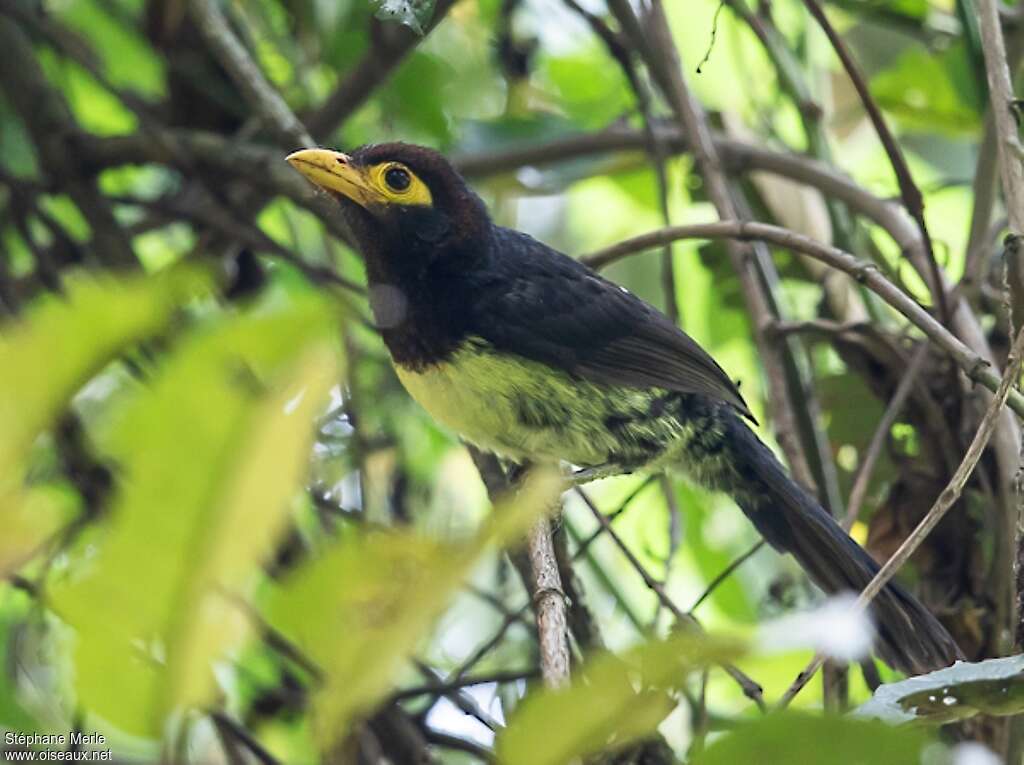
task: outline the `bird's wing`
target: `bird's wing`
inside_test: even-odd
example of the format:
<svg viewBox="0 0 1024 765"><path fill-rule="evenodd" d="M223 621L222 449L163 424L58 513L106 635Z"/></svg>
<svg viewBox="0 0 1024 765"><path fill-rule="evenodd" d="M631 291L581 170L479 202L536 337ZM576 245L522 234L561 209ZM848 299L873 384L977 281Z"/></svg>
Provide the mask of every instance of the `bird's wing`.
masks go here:
<svg viewBox="0 0 1024 765"><path fill-rule="evenodd" d="M637 387L657 387L681 392L703 394L731 404L746 417L754 419L735 384L707 352L656 309L621 287L606 280L574 260L514 231L503 230L496 259L501 275L489 290L484 284L476 297L478 322L484 337L497 348L562 368L571 374L599 383Z"/></svg>

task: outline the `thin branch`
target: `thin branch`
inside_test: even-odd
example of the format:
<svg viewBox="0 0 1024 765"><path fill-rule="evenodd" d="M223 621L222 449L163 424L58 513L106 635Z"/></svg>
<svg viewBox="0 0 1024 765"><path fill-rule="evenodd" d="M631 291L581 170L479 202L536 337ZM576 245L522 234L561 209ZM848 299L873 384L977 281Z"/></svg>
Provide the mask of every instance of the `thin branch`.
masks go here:
<svg viewBox="0 0 1024 765"><path fill-rule="evenodd" d="M691 614L733 573L744 563L756 554L766 543L762 538L734 560L708 584L704 591L695 601L688 611Z"/></svg>
<svg viewBox="0 0 1024 765"><path fill-rule="evenodd" d="M588 651L605 649L605 645L597 618L587 602L585 595L583 581L577 576L569 546L569 533L564 522L557 525L552 534L552 538L562 584L567 600L569 627L572 635L581 650Z"/></svg>
<svg viewBox="0 0 1024 765"><path fill-rule="evenodd" d="M934 253L930 235L924 217L924 204L923 197L914 180L902 152L871 95L867 84L845 43L830 22L818 0L804 0L805 6L821 27L836 52L856 90L889 159L894 171L904 205L917 224L919 229L928 266L932 292L939 309L943 324L949 324L951 316L944 283Z"/></svg>
<svg viewBox="0 0 1024 765"><path fill-rule="evenodd" d="M443 695L469 687L488 684L506 684L534 678L538 674L536 668L526 670L515 670L499 671L487 674L455 678L451 680L437 680L426 685L409 687L391 695L391 702L402 701L424 695Z"/></svg>
<svg viewBox="0 0 1024 765"><path fill-rule="evenodd" d="M698 238L721 238L758 239L800 252L848 274L870 289L907 318L953 358L969 378L996 392L1001 378L991 370L987 361L973 351L952 334L911 298L881 274L873 264L858 259L846 252L783 228L764 223L744 221L721 221L712 223L670 227L629 239L585 257L583 261L594 267L600 267L630 254L662 244L667 239ZM1016 390L1009 392L1008 406L1020 416L1024 418L1024 397Z"/></svg>
<svg viewBox="0 0 1024 765"><path fill-rule="evenodd" d="M246 728L221 711L211 710L209 714L219 731L237 740L241 744L263 765L280 765L279 761L254 738Z"/></svg>
<svg viewBox="0 0 1024 765"><path fill-rule="evenodd" d="M686 625L703 633L703 628L693 615L680 609L668 595L662 584L648 572L646 568L614 530L608 519L597 507L586 493L577 486L574 490L604 529L607 535L611 538L630 564L639 574L647 587L652 590L661 604L669 610L681 625ZM753 701L763 711L765 707L761 686L733 665L727 663L720 665L738 684L745 695Z"/></svg>
<svg viewBox="0 0 1024 765"><path fill-rule="evenodd" d="M754 326L754 337L769 384L768 389L777 439L798 482L811 487L815 484L805 448L811 446L813 439L800 437L807 423L796 410L796 401L805 388L803 377L788 344L769 343L763 328L779 317L771 289L774 266L766 249L759 243L741 246L737 242L726 241L726 250L733 268L738 277L746 306ZM638 32L632 6L623 0L611 6L621 26L631 34L655 80L665 96L679 124L689 139L695 164L703 180L707 194L722 219L739 219L747 217L734 196L712 137L707 116L688 86L661 2L654 0L647 5Z"/></svg>
<svg viewBox="0 0 1024 765"><path fill-rule="evenodd" d="M668 199L668 184L666 166L668 150L655 126L650 90L634 63L632 51L621 34L612 30L604 20L582 7L574 0L564 0L567 6L583 18L602 41L611 57L617 62L633 93L641 115L647 151L654 169L660 211L663 223L670 226L671 220ZM661 278L666 307L666 313L674 323L678 323L680 317L676 290L676 283L672 249L671 245L665 245L661 261Z"/></svg>
<svg viewBox="0 0 1024 765"><path fill-rule="evenodd" d="M566 597L562 586L548 519L544 517L536 523L527 534L526 555L509 553L530 595L535 614L542 675L548 687L561 687L568 684L570 675L570 659ZM467 444L471 456L492 501L515 488L519 480L530 468L527 464L513 466L509 476L496 457Z"/></svg>
<svg viewBox="0 0 1024 765"><path fill-rule="evenodd" d="M453 686L443 679L439 671L417 660L416 665L420 672L427 680L436 682L438 686L434 698L444 696L461 711L465 714L475 719L491 731L497 731L504 726L481 707L477 700L462 687Z"/></svg>
<svg viewBox="0 0 1024 765"><path fill-rule="evenodd" d="M140 197L120 195L108 195L109 200L117 204L146 208L172 221L185 219L213 229L257 252L265 252L291 263L313 282L333 284L354 294L365 296L365 287L340 275L331 268L311 263L305 260L292 250L285 247L270 237L256 225L236 220L230 211L223 208L213 199L204 196L198 203L175 196L164 197L153 200Z"/></svg>
<svg viewBox="0 0 1024 765"><path fill-rule="evenodd" d="M217 60L224 68L250 105L280 141L298 148L316 145L312 137L270 83L234 33L215 0L190 0L191 13L206 43Z"/></svg>
<svg viewBox="0 0 1024 765"><path fill-rule="evenodd" d="M845 517L842 524L844 530L849 531L858 517L861 505L879 456L889 436L891 429L916 383L920 372L927 357L929 348L927 344L922 344L913 357L876 428L860 466L851 489Z"/></svg>
<svg viewBox="0 0 1024 765"><path fill-rule="evenodd" d="M424 739L432 745L442 748L467 753L487 763L497 762L494 753L489 749L471 740L428 727L423 730Z"/></svg>
<svg viewBox="0 0 1024 765"><path fill-rule="evenodd" d="M326 100L307 120L311 133L318 139L324 140L343 122L366 102L370 97L402 63L406 57L443 19L454 4L454 0L437 0L432 16L423 36L402 25L373 21L374 31L380 33L370 35L373 42L366 54L344 77Z"/></svg>
<svg viewBox="0 0 1024 765"><path fill-rule="evenodd" d="M1007 52L998 13L998 6L995 0L977 0L977 4L987 78L998 143L1000 161L999 166L1006 206L1013 234L1024 234L1024 168L1021 161L1022 150L1018 138L1018 127L1012 111L1015 100L1010 72L1007 63Z"/></svg>
<svg viewBox="0 0 1024 765"><path fill-rule="evenodd" d="M637 484L621 502L617 508L606 516L610 524L613 522L628 509L632 502L649 486L655 481L656 477L649 474L642 482ZM578 543L573 559L577 560L584 556L589 548L604 531L604 526L601 526L591 534Z"/></svg>
<svg viewBox="0 0 1024 765"><path fill-rule="evenodd" d="M959 498L997 426L1001 409L1014 389L1020 376L1022 363L1024 359L1024 328L1018 333L1010 352L1008 366L986 411L981 423L957 469L926 515L875 575L858 597L854 608L864 610L913 554ZM799 675L780 700L779 707L785 708L813 676L825 661L825 657L819 653Z"/></svg>

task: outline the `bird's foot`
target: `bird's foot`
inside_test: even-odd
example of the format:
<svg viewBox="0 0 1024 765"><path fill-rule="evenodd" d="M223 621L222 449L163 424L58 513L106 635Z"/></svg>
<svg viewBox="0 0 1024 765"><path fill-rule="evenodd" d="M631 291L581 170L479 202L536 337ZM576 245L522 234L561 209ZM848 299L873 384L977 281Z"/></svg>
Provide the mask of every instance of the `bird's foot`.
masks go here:
<svg viewBox="0 0 1024 765"><path fill-rule="evenodd" d="M593 467L570 471L566 477L572 486L579 486L604 478L619 475L629 474L632 471L616 463L607 463Z"/></svg>

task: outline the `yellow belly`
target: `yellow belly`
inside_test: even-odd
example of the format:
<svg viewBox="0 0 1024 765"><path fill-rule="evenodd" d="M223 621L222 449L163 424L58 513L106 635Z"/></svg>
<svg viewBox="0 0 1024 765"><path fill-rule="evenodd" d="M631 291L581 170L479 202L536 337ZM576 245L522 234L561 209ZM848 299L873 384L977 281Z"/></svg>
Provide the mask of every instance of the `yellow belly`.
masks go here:
<svg viewBox="0 0 1024 765"><path fill-rule="evenodd" d="M463 347L448 361L416 372L396 365L397 374L410 395L430 413L433 418L483 449L517 460L564 460L579 465L605 464L616 445L615 440L603 425L600 400L616 392L575 378L545 365L517 357L482 351L476 342Z"/></svg>

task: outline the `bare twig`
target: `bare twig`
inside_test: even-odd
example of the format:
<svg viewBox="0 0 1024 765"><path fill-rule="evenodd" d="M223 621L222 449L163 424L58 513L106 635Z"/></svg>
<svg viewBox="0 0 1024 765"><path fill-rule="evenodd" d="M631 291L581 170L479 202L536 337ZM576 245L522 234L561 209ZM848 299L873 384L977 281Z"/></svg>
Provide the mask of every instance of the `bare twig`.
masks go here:
<svg viewBox="0 0 1024 765"><path fill-rule="evenodd" d="M517 560L523 556L511 555L530 594L535 614L542 675L548 687L562 687L570 681L570 660L566 598L561 582L557 560L552 541L549 520L545 517L536 523L527 534L526 547L527 561ZM528 465L514 465L511 476L507 475L495 456L467 446L492 501L515 488L519 478L528 471Z"/></svg>
<svg viewBox="0 0 1024 765"><path fill-rule="evenodd" d="M197 26L218 62L222 65L249 103L280 140L295 147L308 147L314 145L313 138L293 113L280 95L269 83L258 66L235 35L221 11L219 5L211 0L191 0L190 8Z"/></svg>
<svg viewBox="0 0 1024 765"><path fill-rule="evenodd" d="M1006 47L996 0L977 0L976 4L992 113L999 150L999 169L1003 194L1012 235L1024 235L1024 166L1022 162L1017 122L1012 111L1015 103ZM1020 471L1020 432L1012 444L1007 443L1003 450L1007 456L1000 459L1001 474L1011 480L1000 481L1000 490L1006 508L1003 527L998 535L997 562L1002 570L1012 566L1018 581L1024 564L1024 522L1021 517L1019 486L1009 478ZM1008 628L1011 634L1019 631L1020 610L1018 603L1024 587L1018 586L1014 597L998 597L997 602L1006 615L1000 626ZM1024 276L1017 274L1017 279L1024 284ZM1016 460L1011 464L1010 459L1015 456Z"/></svg>
<svg viewBox="0 0 1024 765"><path fill-rule="evenodd" d="M736 558L721 572L709 583L703 593L698 597L690 608L688 613L692 614L714 591L721 584L744 563L752 557L766 544L765 540L761 539Z"/></svg>
<svg viewBox="0 0 1024 765"><path fill-rule="evenodd" d="M620 503L618 507L606 516L610 524L627 510L633 501L643 491L655 481L655 476L651 475L643 481L635 486ZM590 535L579 542L574 557L574 561L582 557L593 543L604 532L604 526L601 526Z"/></svg>
<svg viewBox="0 0 1024 765"><path fill-rule="evenodd" d="M279 765L279 761L254 738L244 726L234 720L226 714L218 710L211 710L210 716L217 728L224 735L236 740L263 765Z"/></svg>
<svg viewBox="0 0 1024 765"><path fill-rule="evenodd" d="M865 80L845 43L830 22L818 0L804 0L804 4L825 33L837 54L854 86L888 156L896 177L904 205L915 221L919 229L928 266L932 292L944 324L948 324L951 316L945 288L933 250L931 239L924 217L924 204L923 197L914 180L902 152L871 95Z"/></svg>
<svg viewBox="0 0 1024 765"><path fill-rule="evenodd" d="M797 480L808 487L815 484L805 449L811 446L812 438L803 438L805 421L796 410L797 389L804 389L802 377L788 345L769 342L763 328L778 317L770 287L773 267L768 251L759 243L744 247L735 242L726 242L726 250L740 283L745 302L754 326L754 338L769 382L768 389L777 439ZM654 0L647 5L641 24L637 22L629 2L614 2L611 7L620 24L633 38L652 76L663 92L680 126L688 137L695 163L703 179L708 196L722 219L740 219L746 217L734 197L711 134L707 115L688 87L660 0Z"/></svg>
<svg viewBox="0 0 1024 765"><path fill-rule="evenodd" d="M526 670L515 670L497 671L492 673L455 678L451 680L440 680L432 681L428 679L428 684L406 688L392 695L390 700L394 702L414 698L425 695L444 695L451 692L474 686L489 684L506 684L536 677L537 673L536 668Z"/></svg>
<svg viewBox="0 0 1024 765"><path fill-rule="evenodd" d="M1024 234L1024 166L1022 166L1017 124L1012 111L1015 100L1010 73L1007 63L1007 52L995 0L977 0L977 4L987 78L998 143L1000 161L999 166L1002 188L1013 233Z"/></svg>
<svg viewBox="0 0 1024 765"><path fill-rule="evenodd" d="M561 580L567 601L569 629L577 644L583 651L600 650L605 647L597 617L587 602L582 580L577 576L569 546L569 533L564 522L558 524L551 532Z"/></svg>
<svg viewBox="0 0 1024 765"><path fill-rule="evenodd" d="M848 532L857 519L869 483L879 456L889 436L891 429L910 394L927 357L929 348L927 344L922 344L913 357L907 369L904 373L877 426L861 463L850 492L846 513L842 526Z"/></svg>
<svg viewBox="0 0 1024 765"><path fill-rule="evenodd" d="M881 568L859 595L854 607L864 610L906 562L959 498L997 426L1001 409L1019 380L1024 353L1024 328L1018 334L1011 349L1008 366L986 411L981 423L957 469L926 515ZM825 661L825 657L818 653L784 694L779 703L780 707L786 707L812 677Z"/></svg>
<svg viewBox="0 0 1024 765"><path fill-rule="evenodd" d="M653 591L660 603L672 613L679 623L703 631L701 625L692 614L684 611L669 597L662 584L648 572L646 568L614 530L611 526L609 519L605 516L581 488L577 487L574 490L590 510L607 535L611 538L630 564L639 574L647 587ZM736 681L745 695L757 704L760 709L765 709L761 686L732 664L722 664L722 668Z"/></svg>
<svg viewBox="0 0 1024 765"><path fill-rule="evenodd" d="M371 35L375 40L365 55L341 80L334 91L316 111L307 120L311 133L320 140L324 139L361 106L404 60L407 55L439 24L454 4L454 0L438 0L434 7L433 15L423 35L419 35L407 27L391 23L371 22L379 34Z"/></svg>
<svg viewBox="0 0 1024 765"><path fill-rule="evenodd" d="M634 94L642 119L647 151L654 169L659 203L659 210L665 225L671 224L668 202L668 185L666 169L668 150L660 133L655 129L651 93L634 62L634 52L626 43L624 36L613 31L604 20L581 6L574 0L563 0L566 4L586 21L593 31L602 41L611 57L617 62ZM670 244L664 247L661 261L661 277L667 315L677 324L680 316L677 297L672 248Z"/></svg>

